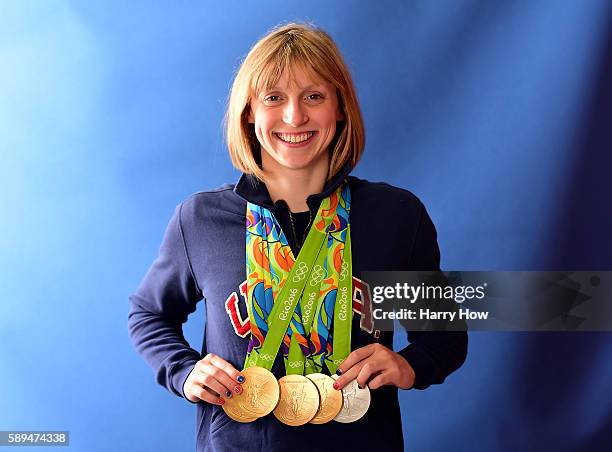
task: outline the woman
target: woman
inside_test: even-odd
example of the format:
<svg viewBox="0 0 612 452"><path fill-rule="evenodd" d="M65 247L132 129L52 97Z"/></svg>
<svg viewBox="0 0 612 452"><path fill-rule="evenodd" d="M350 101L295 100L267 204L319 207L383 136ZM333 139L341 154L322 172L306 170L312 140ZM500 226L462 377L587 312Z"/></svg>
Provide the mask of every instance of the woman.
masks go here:
<svg viewBox="0 0 612 452"><path fill-rule="evenodd" d="M370 293L360 274L366 270L439 270L439 254L435 229L422 203L406 190L349 176L364 148L364 126L350 74L335 44L326 33L309 25L289 24L272 30L252 48L238 71L232 87L226 119L228 147L233 164L243 172L238 183L195 194L176 207L157 257L131 301L128 329L136 348L155 370L158 382L175 394L197 404L197 450L232 450L253 451L365 449L384 446L385 450L404 450L397 389L422 389L441 382L464 362L467 349L466 333L408 332L409 345L398 352L392 351L392 332L381 332L372 328ZM206 299L205 339L201 354L189 347L182 334L182 325L201 299ZM335 420L317 422L324 400L345 396L333 413ZM321 387L314 377L326 378L334 373L333 389ZM312 410L305 414L311 386L318 391Z"/></svg>

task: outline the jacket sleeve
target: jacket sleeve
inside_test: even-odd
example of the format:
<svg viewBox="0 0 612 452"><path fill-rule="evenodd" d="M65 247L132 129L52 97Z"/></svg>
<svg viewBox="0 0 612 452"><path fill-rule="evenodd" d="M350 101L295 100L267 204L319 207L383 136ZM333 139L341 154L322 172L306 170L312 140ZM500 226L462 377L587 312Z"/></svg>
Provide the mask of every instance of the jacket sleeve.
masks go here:
<svg viewBox="0 0 612 452"><path fill-rule="evenodd" d="M415 382L412 388L419 389L425 389L431 385L443 383L446 377L459 368L465 361L467 354L468 337L467 332L427 331L408 331L408 337L409 345L398 352L408 361L415 371ZM437 242L437 234L434 226L424 206L420 203L420 220L412 250L410 265L410 270L427 271L435 271L440 270L440 254Z"/></svg>
<svg viewBox="0 0 612 452"><path fill-rule="evenodd" d="M135 293L129 297L130 305L128 317L128 327L131 340L137 351L154 370L157 382L178 396L183 397L182 385L200 357L200 353L190 347L183 334L182 325L196 308L196 303L203 298L195 280L189 260L183 234L181 220L182 203L176 208L167 228L158 254Z"/></svg>

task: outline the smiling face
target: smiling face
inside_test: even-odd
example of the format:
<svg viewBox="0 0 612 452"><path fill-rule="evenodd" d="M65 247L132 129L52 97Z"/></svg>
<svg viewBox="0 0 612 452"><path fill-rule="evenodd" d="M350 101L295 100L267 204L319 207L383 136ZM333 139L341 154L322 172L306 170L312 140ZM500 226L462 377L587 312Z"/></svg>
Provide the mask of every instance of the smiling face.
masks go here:
<svg viewBox="0 0 612 452"><path fill-rule="evenodd" d="M255 133L262 149L262 165L264 170L276 173L280 171L327 169L329 162L327 150L336 132L336 122L345 119L340 109L335 87L321 78L312 76L300 66L293 66L291 71L284 71L276 85L269 89L265 89L252 98L250 103L249 122L254 125Z"/></svg>

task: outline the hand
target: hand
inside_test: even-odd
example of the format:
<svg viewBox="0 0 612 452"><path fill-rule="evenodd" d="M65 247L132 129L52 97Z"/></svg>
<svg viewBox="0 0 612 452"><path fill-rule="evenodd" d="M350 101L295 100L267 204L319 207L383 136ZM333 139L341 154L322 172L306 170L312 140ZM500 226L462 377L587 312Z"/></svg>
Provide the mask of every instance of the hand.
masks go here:
<svg viewBox="0 0 612 452"><path fill-rule="evenodd" d="M353 379L357 379L358 387L364 388L367 382L369 389L376 389L384 385L394 385L401 389L408 389L413 386L415 379L415 372L405 358L379 343L373 343L355 350L339 365L337 374L341 375L334 384L334 388L340 390Z"/></svg>
<svg viewBox="0 0 612 452"><path fill-rule="evenodd" d="M221 405L226 402L222 397L231 397L233 393L238 393L242 392L242 387L240 383L244 382L244 377L229 363L216 355L209 353L204 358L197 362L185 381L183 385L183 393L188 400L195 403L201 401L208 402L214 404Z"/></svg>

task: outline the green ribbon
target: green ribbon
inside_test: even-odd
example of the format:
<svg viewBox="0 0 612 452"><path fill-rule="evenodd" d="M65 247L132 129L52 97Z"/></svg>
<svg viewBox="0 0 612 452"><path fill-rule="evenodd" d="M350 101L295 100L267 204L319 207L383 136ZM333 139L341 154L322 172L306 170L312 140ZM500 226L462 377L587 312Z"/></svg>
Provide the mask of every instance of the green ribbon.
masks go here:
<svg viewBox="0 0 612 452"><path fill-rule="evenodd" d="M260 346L250 349L245 360L245 368L256 365L271 369L280 346L287 333L290 338L289 351L285 361L286 374L307 374L321 371L323 361L330 371L335 372L339 363L350 353L352 320L352 279L350 225L348 221L348 212L350 208L350 193L346 185L323 200L305 242L287 276L282 267L287 264L285 259L293 256L279 225L268 210L250 203L247 207L247 303L252 332ZM313 329L324 330L329 327L333 320L332 354L322 353L320 349L316 357L312 353L310 336ZM268 281L267 291L281 286L267 316L261 289ZM318 319L327 319L332 309L334 319L317 323ZM329 298L335 283L337 287L334 299ZM344 209L341 217L337 211L340 205ZM256 301L256 287L258 283L260 292ZM332 331L324 337L326 345ZM338 258L342 264L338 270ZM317 339L322 342L317 330ZM284 245L288 251L283 254Z"/></svg>

